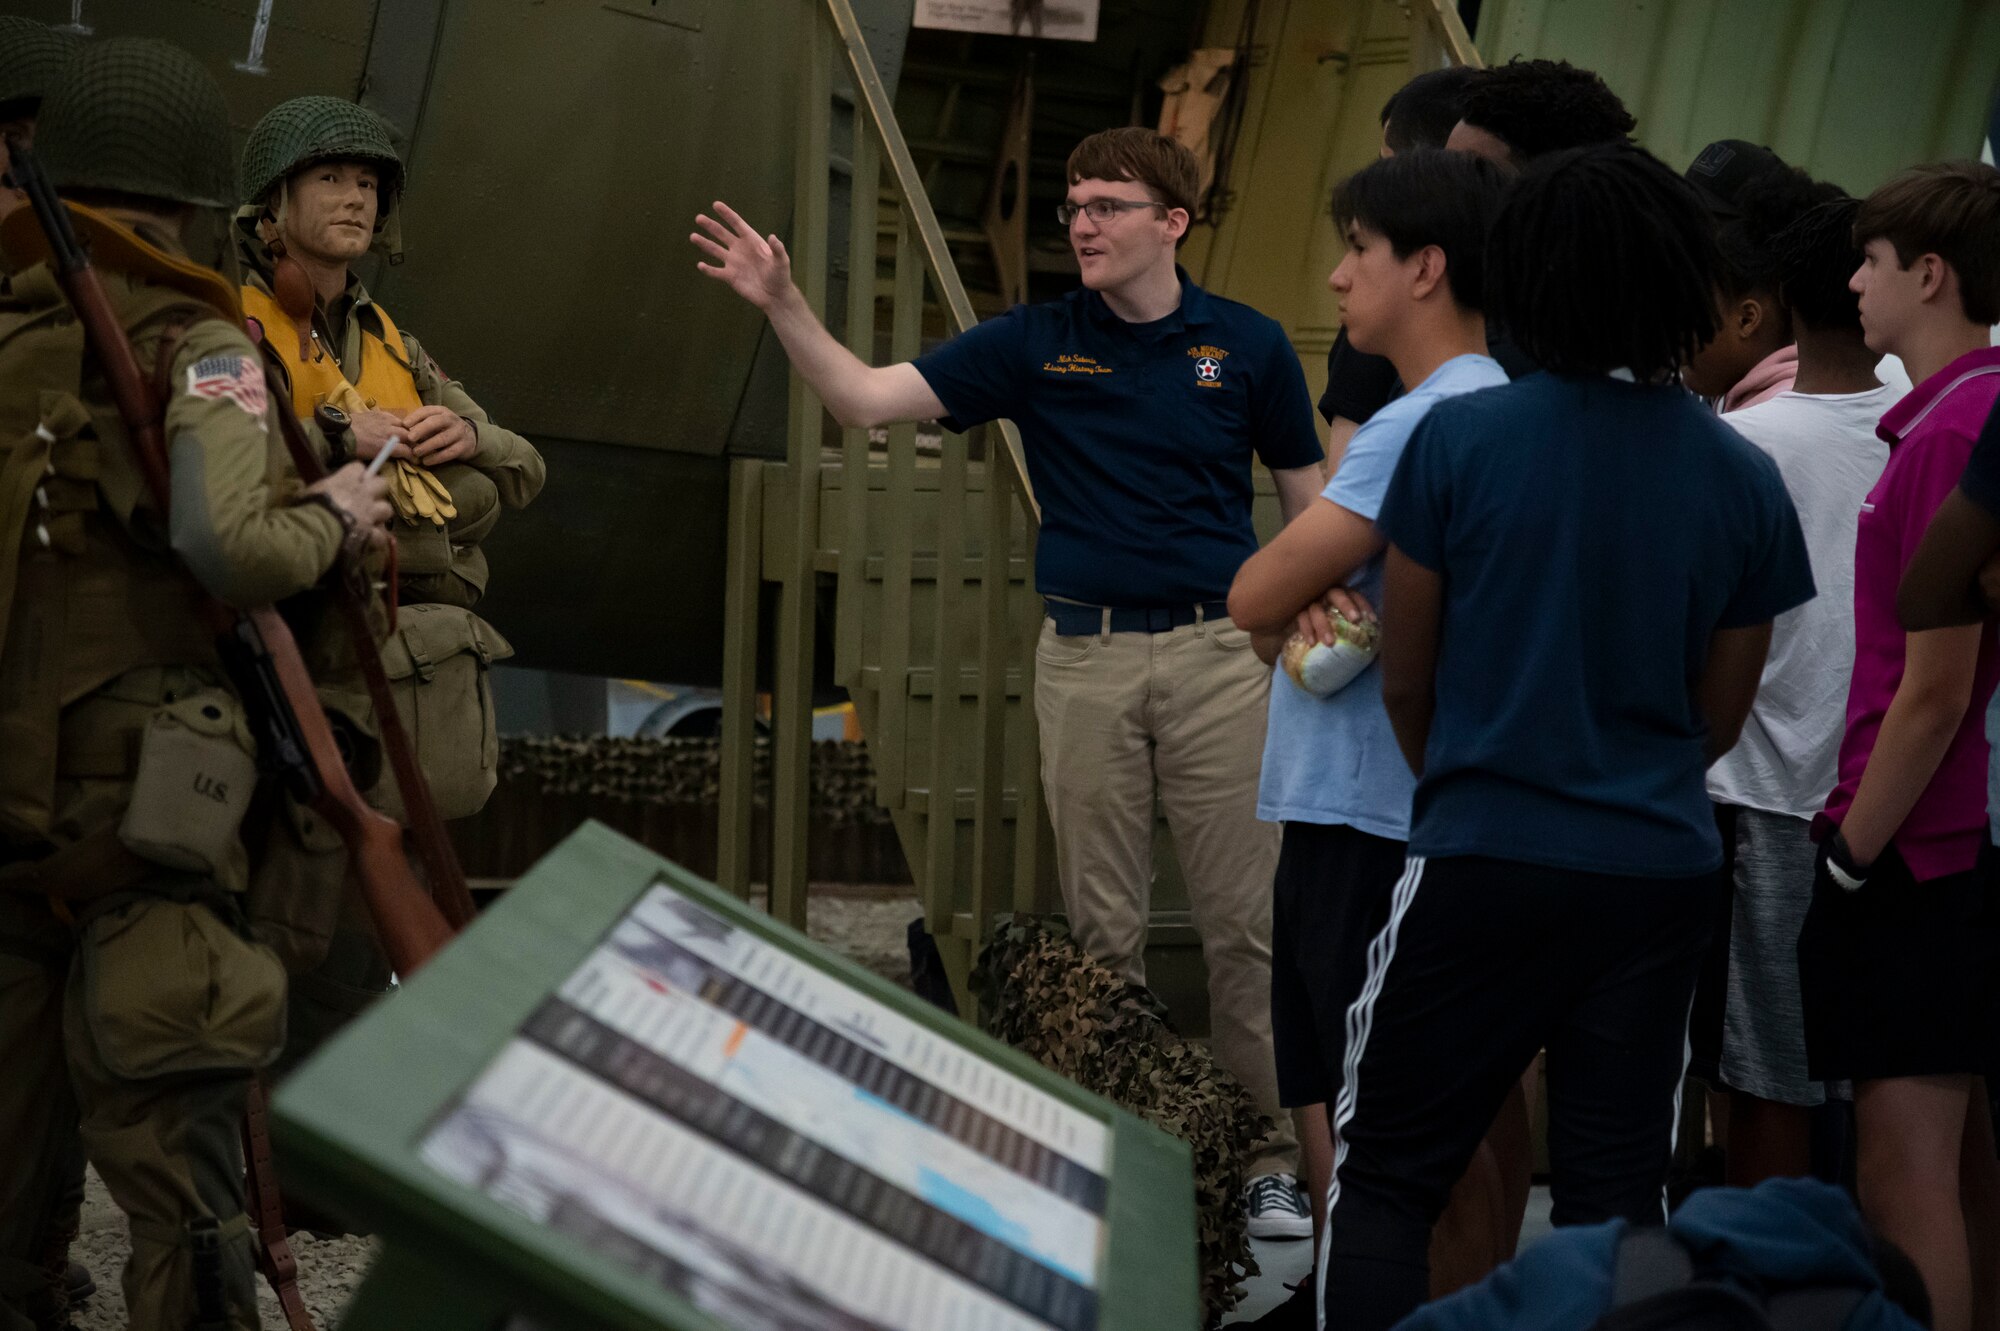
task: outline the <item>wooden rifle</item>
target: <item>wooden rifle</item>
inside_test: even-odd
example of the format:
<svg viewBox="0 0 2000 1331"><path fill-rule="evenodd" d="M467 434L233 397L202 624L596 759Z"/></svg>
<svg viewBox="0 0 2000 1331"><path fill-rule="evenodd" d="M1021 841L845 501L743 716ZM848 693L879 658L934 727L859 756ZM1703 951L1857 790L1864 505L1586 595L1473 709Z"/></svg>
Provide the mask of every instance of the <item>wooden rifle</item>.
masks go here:
<svg viewBox="0 0 2000 1331"><path fill-rule="evenodd" d="M470 923L476 912L462 869L402 722L367 611L370 598L366 570L356 561L342 569L329 591L352 643L376 717L381 742L401 794L411 837L428 873L437 904L455 931ZM266 339L258 338L268 390L281 404L278 414L283 436L296 470L309 485L325 478L327 469L313 449L299 421L284 404L290 394L281 357ZM394 600L390 612L393 632Z"/></svg>
<svg viewBox="0 0 2000 1331"><path fill-rule="evenodd" d="M248 713L261 760L294 798L326 819L348 845L354 874L390 962L400 975L414 974L455 932L413 872L404 850L401 826L368 805L354 785L334 731L288 624L274 607L232 610L197 583L199 612L216 637L219 656ZM22 140L9 137L10 177L27 196L48 246L52 271L79 320L129 435L151 498L163 522L171 511L171 472L163 435L163 405L143 371L63 204ZM409 809L435 811L407 744L355 580L362 575L352 566L340 569L332 591L367 676L379 725ZM471 917L470 900L454 855L431 869L439 896L455 905L452 887L463 900L459 923ZM282 407L277 414L289 427L287 444L298 425ZM439 823L434 840L450 853ZM315 460L309 483L325 473Z"/></svg>

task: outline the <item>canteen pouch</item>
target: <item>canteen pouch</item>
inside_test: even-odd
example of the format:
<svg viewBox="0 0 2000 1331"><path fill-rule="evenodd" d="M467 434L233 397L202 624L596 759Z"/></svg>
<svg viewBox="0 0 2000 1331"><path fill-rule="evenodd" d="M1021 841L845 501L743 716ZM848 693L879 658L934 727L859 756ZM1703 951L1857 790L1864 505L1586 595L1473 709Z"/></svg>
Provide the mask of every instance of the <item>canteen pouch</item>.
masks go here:
<svg viewBox="0 0 2000 1331"><path fill-rule="evenodd" d="M118 829L119 840L136 855L161 865L207 876L234 890L241 890L247 882L247 857L238 835L256 787L257 773L245 719L237 699L219 688L202 688L169 700L153 714L142 733L131 796Z"/></svg>
<svg viewBox="0 0 2000 1331"><path fill-rule="evenodd" d="M79 948L79 969L71 982L80 985L82 1015L105 1068L122 1080L140 1080L170 1075L260 1068L275 1059L285 1037L285 970L270 949L241 937L215 910L201 903L154 898L140 900L92 919L84 929Z"/></svg>
<svg viewBox="0 0 2000 1331"><path fill-rule="evenodd" d="M498 742L489 674L492 663L510 657L514 650L496 630L468 608L438 603L421 603L400 608L396 632L383 644L383 663L400 716L441 819L455 819L479 813L497 783ZM401 821L407 820L404 803L392 772L385 774L369 795L376 807Z"/></svg>

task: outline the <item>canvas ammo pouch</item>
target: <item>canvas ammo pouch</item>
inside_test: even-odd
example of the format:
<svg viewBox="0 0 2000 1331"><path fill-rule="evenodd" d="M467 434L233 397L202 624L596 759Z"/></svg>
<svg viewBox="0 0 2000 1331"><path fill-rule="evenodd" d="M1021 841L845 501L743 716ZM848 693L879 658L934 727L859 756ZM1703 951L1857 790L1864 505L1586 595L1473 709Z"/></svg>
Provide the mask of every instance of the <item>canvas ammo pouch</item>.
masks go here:
<svg viewBox="0 0 2000 1331"><path fill-rule="evenodd" d="M137 901L89 920L79 947L82 1012L105 1068L120 1079L137 1080L168 1075L264 1067L277 1056L285 1035L286 984L284 970L271 950L245 938L207 903L157 898Z"/></svg>
<svg viewBox="0 0 2000 1331"><path fill-rule="evenodd" d="M257 773L245 716L237 700L224 690L208 687L168 700L153 714L140 737L138 758L129 801L118 829L119 840L136 855L166 866L208 876L238 890L246 883L247 869L239 833L256 787Z"/></svg>
<svg viewBox="0 0 2000 1331"><path fill-rule="evenodd" d="M244 902L254 936L277 954L287 971L296 974L310 970L323 960L349 896L347 847L335 829L314 810L295 803L287 794L275 793L257 821L256 834L260 839L256 867Z"/></svg>
<svg viewBox="0 0 2000 1331"><path fill-rule="evenodd" d="M383 663L403 723L441 819L462 818L479 812L497 783L498 742L489 674L491 663L514 655L511 645L489 624L468 609L438 602L402 606L396 630L383 645ZM401 821L406 812L393 775L386 775L369 794L375 806Z"/></svg>

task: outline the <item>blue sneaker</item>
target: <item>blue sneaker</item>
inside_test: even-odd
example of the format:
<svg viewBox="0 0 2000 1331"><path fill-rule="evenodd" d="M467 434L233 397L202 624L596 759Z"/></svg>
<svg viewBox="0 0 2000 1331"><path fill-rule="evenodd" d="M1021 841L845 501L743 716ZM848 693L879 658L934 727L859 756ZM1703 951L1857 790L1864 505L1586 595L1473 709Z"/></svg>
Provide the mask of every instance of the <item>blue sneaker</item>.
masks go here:
<svg viewBox="0 0 2000 1331"><path fill-rule="evenodd" d="M1309 1239L1312 1235L1312 1217L1310 1207L1294 1176L1288 1173L1275 1173L1254 1178L1245 1187L1245 1204L1248 1217L1248 1233L1252 1238L1270 1240Z"/></svg>

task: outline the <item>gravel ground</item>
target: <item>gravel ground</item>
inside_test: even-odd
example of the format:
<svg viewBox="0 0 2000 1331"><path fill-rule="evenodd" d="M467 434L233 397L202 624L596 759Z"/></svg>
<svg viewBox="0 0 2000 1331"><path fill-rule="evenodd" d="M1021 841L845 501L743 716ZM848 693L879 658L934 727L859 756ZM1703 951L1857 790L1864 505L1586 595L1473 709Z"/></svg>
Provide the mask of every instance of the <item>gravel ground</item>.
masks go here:
<svg viewBox="0 0 2000 1331"><path fill-rule="evenodd" d="M922 912L918 902L904 890L815 885L809 904L809 935L901 985L910 978L904 930ZM129 1249L124 1219L93 1170L88 1177L81 1236L71 1255L90 1269L99 1291L73 1319L80 1331L120 1331L128 1325L118 1276ZM365 1272L373 1252L373 1240L356 1238L318 1240L302 1233L291 1240L301 1270L300 1287L317 1326L331 1329ZM259 1281L260 1311L265 1328L283 1328L285 1319L275 1299Z"/></svg>

